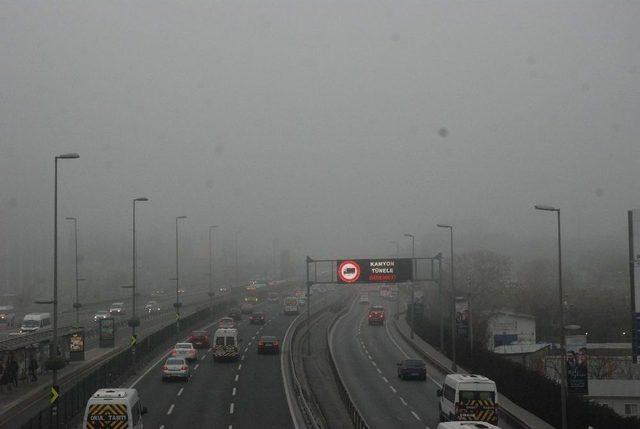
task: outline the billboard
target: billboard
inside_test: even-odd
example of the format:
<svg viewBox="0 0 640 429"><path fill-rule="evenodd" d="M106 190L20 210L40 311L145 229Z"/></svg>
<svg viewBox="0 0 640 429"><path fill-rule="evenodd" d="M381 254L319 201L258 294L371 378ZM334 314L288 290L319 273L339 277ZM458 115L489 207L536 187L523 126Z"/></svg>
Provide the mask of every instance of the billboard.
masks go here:
<svg viewBox="0 0 640 429"><path fill-rule="evenodd" d="M104 319L99 319L99 341L100 347L114 347L115 343L115 324L113 318L108 318Z"/></svg>
<svg viewBox="0 0 640 429"><path fill-rule="evenodd" d="M345 284L356 283L390 283L407 282L413 280L413 260L410 258L387 258L385 259L357 259L337 260L337 282Z"/></svg>
<svg viewBox="0 0 640 429"><path fill-rule="evenodd" d="M456 335L460 337L467 337L469 333L469 303L466 297L456 297L455 304L456 326Z"/></svg>
<svg viewBox="0 0 640 429"><path fill-rule="evenodd" d="M587 347L587 335L568 335L566 338L566 356L567 378L567 386L570 393L578 395L588 395L588 370Z"/></svg>
<svg viewBox="0 0 640 429"><path fill-rule="evenodd" d="M80 330L82 331L74 332L69 338L69 351L71 361L80 361L84 360L85 344L85 338L84 331Z"/></svg>

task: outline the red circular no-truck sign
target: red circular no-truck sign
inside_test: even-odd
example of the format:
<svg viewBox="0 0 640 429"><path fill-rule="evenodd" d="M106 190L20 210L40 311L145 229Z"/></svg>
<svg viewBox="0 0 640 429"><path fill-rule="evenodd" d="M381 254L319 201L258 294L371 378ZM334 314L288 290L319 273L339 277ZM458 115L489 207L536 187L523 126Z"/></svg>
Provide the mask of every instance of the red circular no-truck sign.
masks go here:
<svg viewBox="0 0 640 429"><path fill-rule="evenodd" d="M359 278L361 274L361 269L358 263L352 260L346 260L341 263L338 268L338 275L340 280L346 283L352 283L356 282Z"/></svg>

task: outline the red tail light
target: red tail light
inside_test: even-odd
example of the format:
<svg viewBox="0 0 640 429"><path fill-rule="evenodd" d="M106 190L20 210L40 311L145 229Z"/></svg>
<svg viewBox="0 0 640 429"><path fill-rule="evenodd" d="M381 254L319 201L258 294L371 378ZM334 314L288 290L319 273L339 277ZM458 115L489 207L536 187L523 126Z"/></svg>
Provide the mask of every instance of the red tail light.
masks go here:
<svg viewBox="0 0 640 429"><path fill-rule="evenodd" d="M187 370L188 368L188 366L186 365L184 365L180 368L183 370Z"/></svg>
<svg viewBox="0 0 640 429"><path fill-rule="evenodd" d="M162 368L162 370L166 371L167 369L168 371L168 366L166 365L165 364Z"/></svg>
<svg viewBox="0 0 640 429"><path fill-rule="evenodd" d="M259 341L258 344L259 346L263 346L264 344L264 342L263 341Z"/></svg>
<svg viewBox="0 0 640 429"><path fill-rule="evenodd" d="M279 344L279 342L278 341L274 341L273 344L274 346L278 346Z"/></svg>

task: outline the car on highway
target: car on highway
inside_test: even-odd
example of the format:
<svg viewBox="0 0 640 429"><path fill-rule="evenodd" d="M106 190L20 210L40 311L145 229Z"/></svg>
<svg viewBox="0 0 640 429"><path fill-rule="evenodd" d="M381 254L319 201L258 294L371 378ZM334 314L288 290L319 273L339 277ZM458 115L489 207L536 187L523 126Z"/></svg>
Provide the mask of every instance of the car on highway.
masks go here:
<svg viewBox="0 0 640 429"><path fill-rule="evenodd" d="M167 381L173 379L179 379L185 381L189 381L191 376L190 367L185 357L170 357L166 359L161 371L162 373L162 382Z"/></svg>
<svg viewBox="0 0 640 429"><path fill-rule="evenodd" d="M95 392L88 400L85 411L82 428L100 428L104 427L142 429L143 425L143 420L142 416L148 413L147 407L141 406L139 395L136 389L112 388L102 388Z"/></svg>
<svg viewBox="0 0 640 429"><path fill-rule="evenodd" d="M150 302L149 300L145 306L145 313L152 313L159 312L161 311L161 307L159 303L155 300L151 300Z"/></svg>
<svg viewBox="0 0 640 429"><path fill-rule="evenodd" d="M397 364L397 374L400 379L405 380L413 378L420 380L426 380L426 365L424 361L420 359L405 359Z"/></svg>
<svg viewBox="0 0 640 429"><path fill-rule="evenodd" d="M372 305L369 310L368 315L368 325L383 325L385 321L385 307L378 305Z"/></svg>
<svg viewBox="0 0 640 429"><path fill-rule="evenodd" d="M240 310L238 309L232 309L227 315L236 321L238 321L242 320L242 314Z"/></svg>
<svg viewBox="0 0 640 429"><path fill-rule="evenodd" d="M254 304L250 302L243 302L241 305L241 310L242 314L251 314L254 310Z"/></svg>
<svg viewBox="0 0 640 429"><path fill-rule="evenodd" d="M15 308L11 305L4 305L0 307L0 325L5 325L12 328L15 324Z"/></svg>
<svg viewBox="0 0 640 429"><path fill-rule="evenodd" d="M106 319L111 317L111 313L109 311L105 310L99 310L94 314L93 319L96 323L97 322L102 319Z"/></svg>
<svg viewBox="0 0 640 429"><path fill-rule="evenodd" d="M228 292L228 288L223 286L224 287L220 287L219 290L219 292L224 293Z"/></svg>
<svg viewBox="0 0 640 429"><path fill-rule="evenodd" d="M250 324L264 325L266 322L266 317L264 312L256 312L252 314L249 317Z"/></svg>
<svg viewBox="0 0 640 429"><path fill-rule="evenodd" d="M481 421L498 425L498 394L495 382L481 375L471 374L447 374L441 389L437 390L439 412L441 421Z"/></svg>
<svg viewBox="0 0 640 429"><path fill-rule="evenodd" d="M198 331L193 331L189 337L188 342L192 343L196 349L201 348L207 348L210 346L209 333L205 330L196 330Z"/></svg>
<svg viewBox="0 0 640 429"><path fill-rule="evenodd" d="M274 336L261 336L258 341L257 350L258 354L275 353L279 353L280 349L280 344L278 338Z"/></svg>
<svg viewBox="0 0 640 429"><path fill-rule="evenodd" d="M125 308L125 306L123 302L115 302L113 303L112 303L109 309L109 311L112 316L116 316L123 315L126 313Z"/></svg>
<svg viewBox="0 0 640 429"><path fill-rule="evenodd" d="M188 362L192 362L197 360L198 356L198 352L192 343L186 342L181 343L177 343L174 347L171 353L171 357L181 357L185 358Z"/></svg>
<svg viewBox="0 0 640 429"><path fill-rule="evenodd" d="M224 317L218 320L218 328L236 328L236 321L231 317Z"/></svg>
<svg viewBox="0 0 640 429"><path fill-rule="evenodd" d="M238 338L238 333L237 329L231 328L219 328L214 332L213 351L213 357L214 361L234 360L238 360L240 356L238 345L242 340Z"/></svg>
<svg viewBox="0 0 640 429"><path fill-rule="evenodd" d="M51 317L49 313L29 313L24 316L22 324L21 323L20 333L31 333L39 331L51 327Z"/></svg>
<svg viewBox="0 0 640 429"><path fill-rule="evenodd" d="M457 421L453 422L443 422L438 424L437 429L500 429L499 427L486 422L470 421Z"/></svg>

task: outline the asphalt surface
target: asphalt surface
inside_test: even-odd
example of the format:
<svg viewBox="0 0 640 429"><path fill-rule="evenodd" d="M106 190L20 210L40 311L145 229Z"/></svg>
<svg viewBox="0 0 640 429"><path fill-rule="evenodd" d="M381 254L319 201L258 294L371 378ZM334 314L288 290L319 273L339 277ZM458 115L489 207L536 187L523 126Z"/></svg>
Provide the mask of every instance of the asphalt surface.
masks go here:
<svg viewBox="0 0 640 429"><path fill-rule="evenodd" d="M369 326L367 319L369 305L361 304L356 300L348 313L336 323L331 338L335 358L344 383L357 407L371 428L388 428L393 427L416 428L436 428L439 422L438 399L436 394L445 376L427 362L427 381L400 380L397 375L397 363L406 358L420 358L395 330L389 320L395 313L396 303L385 300L371 292L371 304L385 305L387 316L384 326ZM500 422L500 427L506 429L510 427Z"/></svg>
<svg viewBox="0 0 640 429"><path fill-rule="evenodd" d="M170 429L183 427L222 428L289 428L293 427L283 385L279 355L257 355L257 341L260 335L273 335L282 340L286 330L296 316L283 316L281 303L262 302L255 310L266 312L268 322L264 325L250 325L246 315L238 324L240 343L241 359L236 362L214 362L210 349L200 349L197 363L192 364L192 379L188 382L162 382L160 368L164 361L164 357L146 369L139 379L129 384L138 390L142 402L149 412L143 418L145 427ZM211 338L216 325L207 327Z"/></svg>

